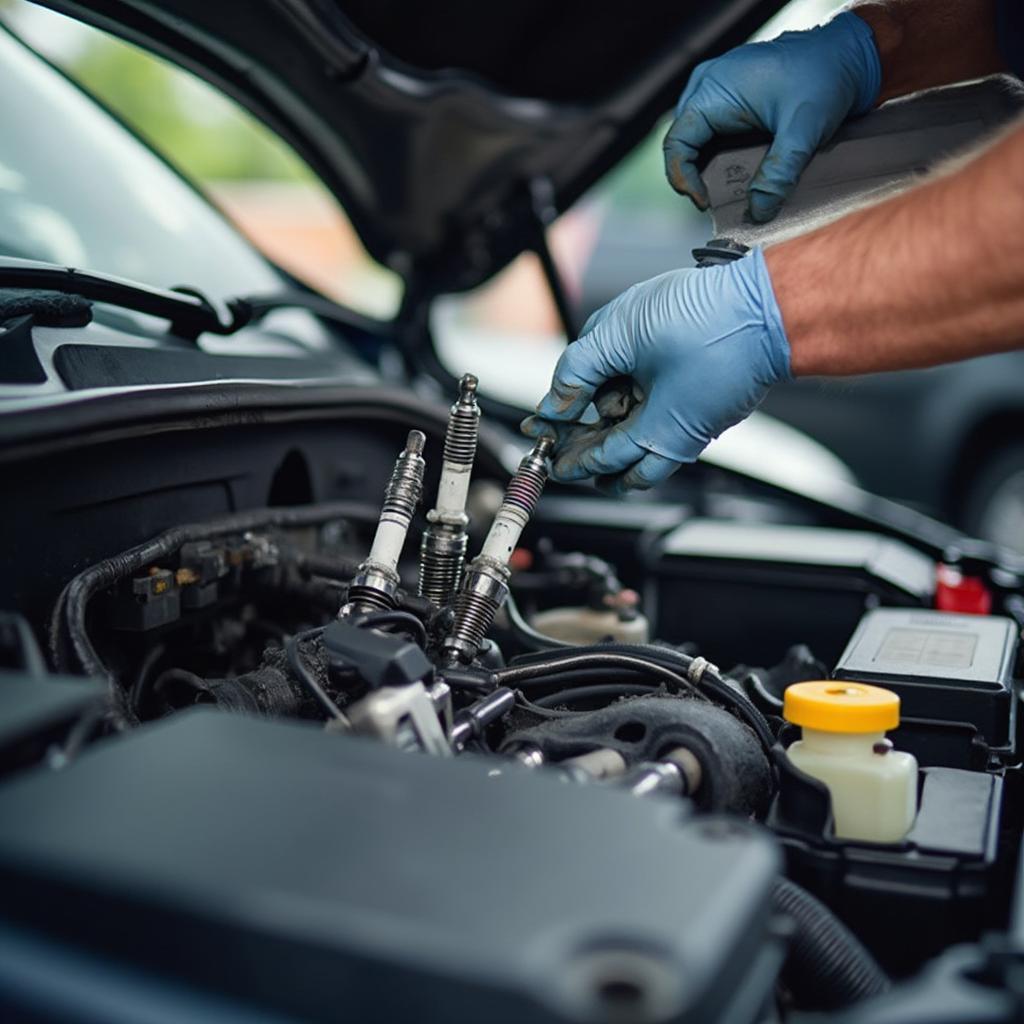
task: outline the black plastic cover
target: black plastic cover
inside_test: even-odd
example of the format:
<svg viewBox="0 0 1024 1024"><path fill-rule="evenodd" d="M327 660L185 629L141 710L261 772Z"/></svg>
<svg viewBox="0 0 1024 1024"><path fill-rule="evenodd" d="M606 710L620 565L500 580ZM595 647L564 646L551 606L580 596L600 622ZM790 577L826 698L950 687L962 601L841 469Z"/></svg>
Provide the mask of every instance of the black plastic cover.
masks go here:
<svg viewBox="0 0 1024 1024"><path fill-rule="evenodd" d="M33 315L26 315L7 319L0 308L0 384L37 384L47 381L47 374L40 361L35 349L32 336Z"/></svg>
<svg viewBox="0 0 1024 1024"><path fill-rule="evenodd" d="M828 787L799 771L777 747L775 760L779 773L779 792L768 815L768 825L780 835L787 854L787 875L823 900L866 944L887 970L901 976L913 972L928 959L955 943L976 939L984 930L1000 925L1008 909L1000 903L999 831L1004 803L1004 779L991 773L936 767L920 771L918 812L913 826L903 842L886 844L835 838Z"/></svg>
<svg viewBox="0 0 1024 1024"><path fill-rule="evenodd" d="M866 613L832 673L836 679L857 680L890 688L901 697L901 716L967 723L975 726L990 746L999 747L1011 743L1016 704L1012 699L1012 681L1018 643L1018 629L1012 620L1003 617L955 614L928 610L878 609Z"/></svg>
<svg viewBox="0 0 1024 1024"><path fill-rule="evenodd" d="M0 776L26 767L38 761L45 753L49 746L62 740L72 725L85 716L94 715L102 710L106 691L105 685L95 680L0 670Z"/></svg>
<svg viewBox="0 0 1024 1024"><path fill-rule="evenodd" d="M348 368L347 364L331 358L303 354L301 358L241 355L217 355L198 350L169 351L151 348L133 348L128 346L69 344L58 346L54 354L55 369L68 389L75 390L103 387L120 387L219 380L257 379L280 380L343 378Z"/></svg>
<svg viewBox="0 0 1024 1024"><path fill-rule="evenodd" d="M919 606L930 602L934 584L934 561L900 541L872 532L693 518L663 538L648 557L656 588L647 607L656 606L654 634L672 642L700 638L701 653L716 663L772 664L780 660L795 639L813 640L814 654L828 664L834 663L869 605L878 604Z"/></svg>
<svg viewBox="0 0 1024 1024"><path fill-rule="evenodd" d="M769 995L780 953L769 932L770 892L781 859L770 836L743 822L690 816L679 799L639 799L614 788L568 785L553 777L474 758L434 759L300 725L197 709L97 745L61 773L33 773L0 787L0 901L6 917L50 936L284 1013L315 1020L515 1022L608 1020L625 1007L635 1021L753 1021Z"/></svg>
<svg viewBox="0 0 1024 1024"><path fill-rule="evenodd" d="M32 676L40 677L46 674L47 670L39 645L26 619L19 613L0 611L0 670L20 671Z"/></svg>
<svg viewBox="0 0 1024 1024"><path fill-rule="evenodd" d="M323 640L326 651L333 662L356 669L360 677L371 687L400 686L423 680L433 674L433 666L420 647L399 637L382 633L371 628L365 628L343 621L334 621L324 629Z"/></svg>

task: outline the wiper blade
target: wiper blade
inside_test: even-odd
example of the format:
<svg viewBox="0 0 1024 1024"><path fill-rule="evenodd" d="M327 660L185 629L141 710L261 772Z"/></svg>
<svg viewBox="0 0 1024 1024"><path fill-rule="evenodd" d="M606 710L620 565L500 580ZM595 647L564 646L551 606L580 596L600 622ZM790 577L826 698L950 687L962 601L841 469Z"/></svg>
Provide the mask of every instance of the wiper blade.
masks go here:
<svg viewBox="0 0 1024 1024"><path fill-rule="evenodd" d="M161 289L111 275L27 259L0 257L0 288L36 289L78 295L87 299L162 318L170 323L170 333L193 342L204 332L227 336L263 319L268 313L285 308L300 308L329 321L373 335L379 335L387 329L384 322L365 316L315 293L296 289L267 294L232 298L224 303L230 318L226 323L213 305L200 290L184 286L171 289Z"/></svg>
<svg viewBox="0 0 1024 1024"><path fill-rule="evenodd" d="M304 310L319 318L335 323L343 327L355 329L369 335L379 336L388 332L389 326L385 321L357 312L346 306L311 291L295 289L288 289L277 292L239 297L230 303L240 316L247 316L246 322L258 322L268 314L280 309L295 308Z"/></svg>
<svg viewBox="0 0 1024 1024"><path fill-rule="evenodd" d="M164 290L110 275L37 261L11 258L0 258L0 288L38 289L80 295L87 299L162 318L170 323L170 333L194 342L201 333L231 335L253 319L253 311L244 300L230 300L226 305L230 319L225 323L213 305L200 291L186 287Z"/></svg>

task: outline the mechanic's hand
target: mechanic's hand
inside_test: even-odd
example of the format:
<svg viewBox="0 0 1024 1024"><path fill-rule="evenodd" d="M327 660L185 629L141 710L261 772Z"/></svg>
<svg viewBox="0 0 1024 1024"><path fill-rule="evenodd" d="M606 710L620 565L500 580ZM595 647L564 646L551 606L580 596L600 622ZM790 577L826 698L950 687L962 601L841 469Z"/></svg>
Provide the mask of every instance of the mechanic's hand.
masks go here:
<svg viewBox="0 0 1024 1024"><path fill-rule="evenodd" d="M529 437L552 436L556 439L552 476L565 482L594 476L613 492L654 486L685 462L692 462L714 437L749 414L773 383L791 378L789 346L762 253L756 248L748 256L727 265L673 271L634 286L590 317L579 340L569 345L556 366L551 389L521 428ZM622 396L598 396L599 423L590 426L579 421L603 383L630 377L643 400L619 405L626 418L617 420L613 408Z"/></svg>
<svg viewBox="0 0 1024 1024"><path fill-rule="evenodd" d="M739 133L759 129L771 132L775 139L749 186L749 205L751 217L759 223L773 219L815 151L829 139L846 117L870 110L877 100L881 83L881 66L873 34L868 24L853 12L843 12L826 25L807 31L782 33L776 40L741 45L720 57L700 64L694 71L676 107L676 118L663 143L665 167L669 182L676 191L691 198L699 208L706 209L710 200L695 163L700 149L716 134Z"/></svg>

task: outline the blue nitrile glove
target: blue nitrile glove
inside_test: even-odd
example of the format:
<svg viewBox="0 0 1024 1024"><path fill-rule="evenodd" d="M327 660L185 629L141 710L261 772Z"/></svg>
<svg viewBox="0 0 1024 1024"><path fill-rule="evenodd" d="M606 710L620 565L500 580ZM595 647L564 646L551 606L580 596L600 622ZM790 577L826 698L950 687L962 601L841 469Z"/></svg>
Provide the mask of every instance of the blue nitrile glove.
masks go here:
<svg viewBox="0 0 1024 1024"><path fill-rule="evenodd" d="M757 248L740 260L720 266L672 271L632 287L589 318L579 339L568 346L556 366L550 391L537 406L537 414L523 422L523 432L532 437L555 436L553 477L565 481L596 477L614 492L654 486L684 463L693 461L714 437L749 414L775 382L791 379L789 346L762 252ZM625 418L617 419L606 398L598 397L599 423L580 422L599 387L618 378L630 378L643 399L631 407L621 407Z"/></svg>
<svg viewBox="0 0 1024 1024"><path fill-rule="evenodd" d="M826 25L811 30L784 33L775 40L742 45L713 60L702 63L694 71L676 107L676 118L664 141L665 171L674 190L691 198L700 209L707 209L709 197L695 165L699 150L715 135L763 130L773 133L774 141L749 185L750 214L755 221L764 222L774 217L817 148L828 141L845 118L871 110L877 99L881 83L881 67L873 33L865 21L852 12L843 12Z"/></svg>

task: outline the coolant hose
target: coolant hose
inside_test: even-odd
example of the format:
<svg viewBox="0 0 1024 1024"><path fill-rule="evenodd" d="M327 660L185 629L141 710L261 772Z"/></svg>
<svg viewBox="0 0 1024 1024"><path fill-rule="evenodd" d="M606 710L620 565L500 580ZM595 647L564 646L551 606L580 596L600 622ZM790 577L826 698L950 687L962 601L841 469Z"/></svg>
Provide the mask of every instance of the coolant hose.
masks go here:
<svg viewBox="0 0 1024 1024"><path fill-rule="evenodd" d="M793 920L794 930L781 978L801 1009L825 1010L838 1008L887 991L890 985L889 979L857 937L822 903L803 888L783 877L776 881L773 893L773 910Z"/></svg>

